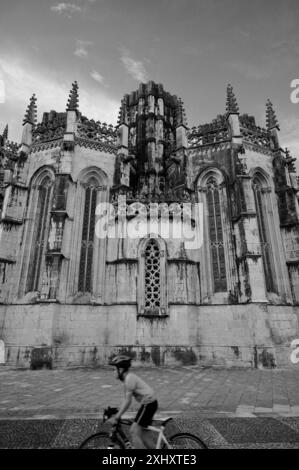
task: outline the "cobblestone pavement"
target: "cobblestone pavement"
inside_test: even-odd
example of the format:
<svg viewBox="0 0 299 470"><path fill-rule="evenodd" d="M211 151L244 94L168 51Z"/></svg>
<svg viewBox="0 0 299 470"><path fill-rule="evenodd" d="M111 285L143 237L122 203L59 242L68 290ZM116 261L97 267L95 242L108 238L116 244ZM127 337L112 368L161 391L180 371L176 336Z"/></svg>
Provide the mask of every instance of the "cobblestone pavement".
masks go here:
<svg viewBox="0 0 299 470"><path fill-rule="evenodd" d="M175 418L170 424L169 432L180 430L187 430L197 434L204 439L210 448L280 448L299 448L299 370L258 370L200 368L191 366L178 368L159 368L133 369L155 389L159 402L158 420L171 416ZM37 371L23 370L11 370L2 368L0 372L0 448L76 448L85 437L103 426L100 419L104 406L118 406L123 397L123 386L115 377L115 371L109 368L41 370ZM132 416L137 407L134 403L128 416Z"/></svg>

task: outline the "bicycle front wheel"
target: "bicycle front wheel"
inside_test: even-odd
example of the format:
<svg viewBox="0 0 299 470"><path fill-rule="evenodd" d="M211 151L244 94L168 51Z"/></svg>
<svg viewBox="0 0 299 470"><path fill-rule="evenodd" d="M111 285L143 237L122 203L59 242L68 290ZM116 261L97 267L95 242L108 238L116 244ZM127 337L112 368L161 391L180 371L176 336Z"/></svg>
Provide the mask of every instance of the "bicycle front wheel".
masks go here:
<svg viewBox="0 0 299 470"><path fill-rule="evenodd" d="M106 449L110 447L112 442L111 439L110 434L106 432L100 432L93 435L92 435L85 440L83 442L80 446L79 448L82 449ZM123 449L124 447L121 442L117 439L113 439L113 448L118 449Z"/></svg>
<svg viewBox="0 0 299 470"><path fill-rule="evenodd" d="M206 445L201 439L196 436L189 433L179 433L174 435L169 438L169 442L171 446L171 448L176 449L207 449Z"/></svg>

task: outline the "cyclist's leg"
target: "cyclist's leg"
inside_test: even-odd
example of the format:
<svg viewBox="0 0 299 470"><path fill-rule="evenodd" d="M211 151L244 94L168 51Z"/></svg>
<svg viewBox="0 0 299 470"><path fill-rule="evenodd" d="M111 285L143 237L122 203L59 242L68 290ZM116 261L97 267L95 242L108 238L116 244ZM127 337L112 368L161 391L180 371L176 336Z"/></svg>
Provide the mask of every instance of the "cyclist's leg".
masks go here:
<svg viewBox="0 0 299 470"><path fill-rule="evenodd" d="M143 449L147 448L143 440L143 438L142 427L140 426L135 422L131 425L130 432L132 440L133 445L135 449Z"/></svg>
<svg viewBox="0 0 299 470"><path fill-rule="evenodd" d="M150 449L154 449L155 447L155 445L152 433L148 429L144 428L141 428L141 434L143 442L145 446L145 448Z"/></svg>
<svg viewBox="0 0 299 470"><path fill-rule="evenodd" d="M153 440L150 431L146 427L151 424L154 415L157 410L158 406L157 400L153 402L145 405L142 405L138 412L136 416L135 421L132 426L132 437L133 441L137 439L136 444L139 440L139 446L142 441L143 447L141 448L146 448L150 449L154 448Z"/></svg>

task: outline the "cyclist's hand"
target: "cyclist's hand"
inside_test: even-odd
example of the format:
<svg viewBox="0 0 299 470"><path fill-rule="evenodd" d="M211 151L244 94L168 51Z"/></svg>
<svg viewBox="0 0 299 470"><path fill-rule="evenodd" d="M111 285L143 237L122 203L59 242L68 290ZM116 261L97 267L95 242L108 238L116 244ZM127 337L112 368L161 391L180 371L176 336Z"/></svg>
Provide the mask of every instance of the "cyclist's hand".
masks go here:
<svg viewBox="0 0 299 470"><path fill-rule="evenodd" d="M112 425L112 426L116 426L117 425L120 418L116 415L114 416L110 419L110 421Z"/></svg>

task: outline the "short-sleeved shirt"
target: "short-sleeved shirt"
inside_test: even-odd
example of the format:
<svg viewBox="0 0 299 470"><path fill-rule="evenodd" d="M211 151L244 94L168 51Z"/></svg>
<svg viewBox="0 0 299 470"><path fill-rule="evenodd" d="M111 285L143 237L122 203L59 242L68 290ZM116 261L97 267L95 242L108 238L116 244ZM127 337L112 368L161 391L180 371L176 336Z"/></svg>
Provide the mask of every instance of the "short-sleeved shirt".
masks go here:
<svg viewBox="0 0 299 470"><path fill-rule="evenodd" d="M155 398L153 390L148 384L135 374L130 371L126 376L124 382L125 388L127 391L131 391L136 401L142 404L147 404L155 400Z"/></svg>

